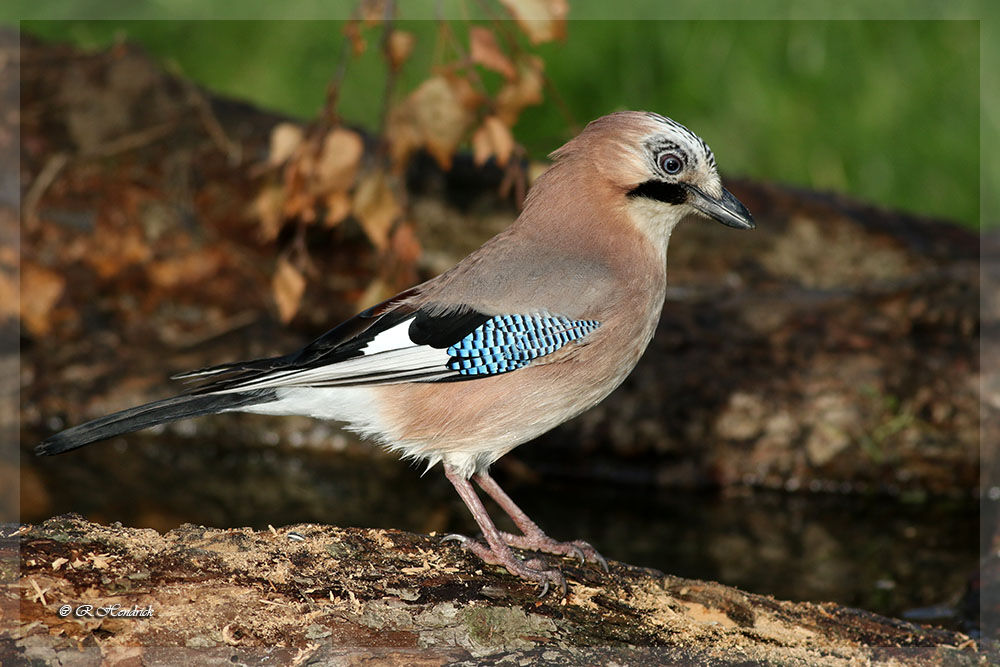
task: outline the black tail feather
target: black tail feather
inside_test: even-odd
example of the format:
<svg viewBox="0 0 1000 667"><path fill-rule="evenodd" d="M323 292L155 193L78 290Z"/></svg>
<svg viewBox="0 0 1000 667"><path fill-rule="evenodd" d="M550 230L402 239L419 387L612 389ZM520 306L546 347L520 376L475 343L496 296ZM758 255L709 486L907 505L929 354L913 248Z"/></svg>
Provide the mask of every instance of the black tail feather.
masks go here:
<svg viewBox="0 0 1000 667"><path fill-rule="evenodd" d="M183 395L150 403L121 411L66 429L47 438L35 448L36 455L54 455L115 436L182 419L242 408L275 400L275 393L273 389L241 392Z"/></svg>

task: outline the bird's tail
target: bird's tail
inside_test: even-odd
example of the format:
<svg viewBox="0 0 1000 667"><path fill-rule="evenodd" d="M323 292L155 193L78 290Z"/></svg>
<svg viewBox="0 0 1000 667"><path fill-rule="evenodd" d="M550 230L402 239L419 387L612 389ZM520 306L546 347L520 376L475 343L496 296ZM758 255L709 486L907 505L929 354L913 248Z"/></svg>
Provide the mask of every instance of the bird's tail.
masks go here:
<svg viewBox="0 0 1000 667"><path fill-rule="evenodd" d="M193 394L183 395L154 402L128 409L75 426L50 436L34 449L37 455L54 455L115 436L182 419L233 410L239 410L275 400L274 389L239 392Z"/></svg>

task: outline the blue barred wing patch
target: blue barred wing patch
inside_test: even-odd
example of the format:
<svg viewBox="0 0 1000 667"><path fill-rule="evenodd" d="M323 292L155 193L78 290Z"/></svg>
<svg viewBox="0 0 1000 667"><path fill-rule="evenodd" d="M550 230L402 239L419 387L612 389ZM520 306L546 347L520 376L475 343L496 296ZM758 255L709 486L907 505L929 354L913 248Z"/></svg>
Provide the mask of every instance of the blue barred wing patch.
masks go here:
<svg viewBox="0 0 1000 667"><path fill-rule="evenodd" d="M499 374L522 368L535 359L552 353L569 343L581 339L599 327L601 322L594 320L572 320L563 316L541 315L499 315L488 320L456 343L446 349L450 357L447 368L468 376L483 376Z"/></svg>

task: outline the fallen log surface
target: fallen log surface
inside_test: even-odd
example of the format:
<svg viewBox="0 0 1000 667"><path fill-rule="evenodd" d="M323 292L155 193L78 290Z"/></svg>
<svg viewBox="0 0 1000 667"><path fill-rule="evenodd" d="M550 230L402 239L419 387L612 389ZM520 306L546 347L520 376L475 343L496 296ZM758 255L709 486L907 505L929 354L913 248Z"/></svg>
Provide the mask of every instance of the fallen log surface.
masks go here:
<svg viewBox="0 0 1000 667"><path fill-rule="evenodd" d="M434 537L396 531L294 525L268 531L212 529L188 524L163 534L153 530L99 525L68 514L35 526L6 527L14 535L2 541L5 568L19 559L20 576L3 575L0 656L6 666L40 660L50 664L96 664L102 660L168 664L184 658L203 664L274 662L301 664L327 660L379 659L379 664L608 664L710 664L843 665L871 662L919 665L977 665L988 661L974 641L961 633L908 623L833 604L781 601L710 582L683 579L613 561L607 574L593 566L555 560L569 580L569 595L538 597L538 589L513 578L501 568L484 565L458 547Z"/></svg>

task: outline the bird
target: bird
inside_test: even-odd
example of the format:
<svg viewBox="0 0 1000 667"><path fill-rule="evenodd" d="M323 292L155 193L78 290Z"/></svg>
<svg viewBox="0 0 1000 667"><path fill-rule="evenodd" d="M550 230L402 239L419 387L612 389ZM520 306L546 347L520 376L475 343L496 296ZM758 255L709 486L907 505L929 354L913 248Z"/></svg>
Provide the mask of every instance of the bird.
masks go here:
<svg viewBox="0 0 1000 667"><path fill-rule="evenodd" d="M173 377L201 383L181 394L105 416L50 435L35 448L38 455L52 455L162 423L221 412L300 415L335 421L430 469L438 463L482 530L482 539L447 535L487 564L501 566L520 579L540 586L543 597L553 584L566 593L566 580L560 569L515 553L515 549L575 558L607 568L606 560L585 540L562 542L550 537L518 507L488 472L504 454L596 405L624 381L652 339L665 299L668 242L677 223L692 214L738 229L756 228L751 212L721 183L713 153L704 140L679 123L653 112L619 110L591 121L578 135L550 154L551 166L535 180L515 221L449 270L354 316L295 352L282 356L218 365ZM472 482L508 515L521 534L498 530Z"/></svg>

